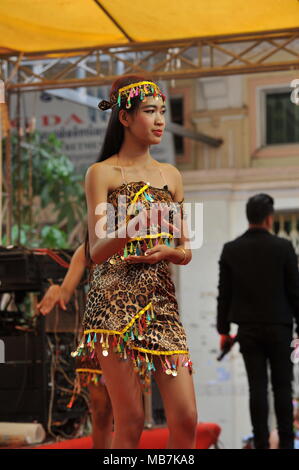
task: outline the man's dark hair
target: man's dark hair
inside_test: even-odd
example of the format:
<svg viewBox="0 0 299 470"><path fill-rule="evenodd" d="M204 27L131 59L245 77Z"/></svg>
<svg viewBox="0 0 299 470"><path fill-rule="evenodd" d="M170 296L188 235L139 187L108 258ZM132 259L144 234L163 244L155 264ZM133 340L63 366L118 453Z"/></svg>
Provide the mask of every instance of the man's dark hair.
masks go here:
<svg viewBox="0 0 299 470"><path fill-rule="evenodd" d="M247 202L246 207L246 213L249 223L254 224L258 224L262 223L266 217L274 212L274 199L270 196L264 193L260 193L251 197Z"/></svg>

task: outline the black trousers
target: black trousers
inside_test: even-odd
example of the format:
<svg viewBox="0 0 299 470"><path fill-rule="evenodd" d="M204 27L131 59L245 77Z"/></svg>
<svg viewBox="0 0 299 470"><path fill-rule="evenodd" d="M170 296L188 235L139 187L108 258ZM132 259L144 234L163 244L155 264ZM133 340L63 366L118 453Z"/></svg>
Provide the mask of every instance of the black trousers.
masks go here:
<svg viewBox="0 0 299 470"><path fill-rule="evenodd" d="M293 325L275 324L259 324L240 324L238 330L238 339L240 346L240 351L243 356L249 384L249 403L251 420L253 428L254 444L256 449L269 448L268 407L268 376L267 365L270 364L272 388L274 396L274 405L277 422L279 441L279 448L288 449L294 448L293 413L292 397L293 363L291 359L292 348L291 343L293 336Z"/></svg>

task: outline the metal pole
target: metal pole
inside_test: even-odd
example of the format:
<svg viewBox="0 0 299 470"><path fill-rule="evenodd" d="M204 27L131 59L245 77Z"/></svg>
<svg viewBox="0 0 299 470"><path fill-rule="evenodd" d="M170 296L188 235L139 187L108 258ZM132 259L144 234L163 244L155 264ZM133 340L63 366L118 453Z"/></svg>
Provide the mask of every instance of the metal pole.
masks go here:
<svg viewBox="0 0 299 470"><path fill-rule="evenodd" d="M11 140L10 117L10 94L8 91L6 96L7 100L7 110L8 124L6 132L6 137L5 160L5 165L6 167L5 172L7 192L7 211L6 232L6 241L7 241L6 245L8 246L11 244L12 236L12 192L11 169Z"/></svg>
<svg viewBox="0 0 299 470"><path fill-rule="evenodd" d="M2 117L3 107L3 103L1 100L1 89L0 92L0 245L2 245L2 216L3 212L2 211L3 207L2 202Z"/></svg>

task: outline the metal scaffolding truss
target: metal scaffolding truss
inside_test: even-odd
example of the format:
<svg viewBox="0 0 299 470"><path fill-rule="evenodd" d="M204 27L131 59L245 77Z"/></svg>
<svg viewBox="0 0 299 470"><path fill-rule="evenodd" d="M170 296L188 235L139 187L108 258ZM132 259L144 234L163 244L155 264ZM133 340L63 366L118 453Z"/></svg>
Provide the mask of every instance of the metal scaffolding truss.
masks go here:
<svg viewBox="0 0 299 470"><path fill-rule="evenodd" d="M0 79L3 80L8 103L11 94L18 93L17 102L20 103L20 92L109 85L121 74L132 74L145 75L155 80L171 80L226 75L242 74L288 70L295 70L299 68L299 28L294 29L224 36L206 37L147 43L135 43L131 42L126 45L113 44L85 49L34 52L21 53L13 52L0 55ZM12 212L11 156L10 140L6 138L6 186L4 195L8 196L2 209L6 209L7 243L11 242ZM222 144L222 140L170 123L170 130L178 135L202 141L216 147ZM0 168L0 214L1 212L1 201L2 177ZM18 118L18 130L20 135L20 122ZM0 241L1 237L1 220L0 229ZM7 131L9 135L9 125Z"/></svg>
<svg viewBox="0 0 299 470"><path fill-rule="evenodd" d="M32 53L8 54L0 56L1 66L1 79L5 81L6 91L13 92L20 90L28 91L87 86L98 86L110 84L119 74L121 64L121 73L130 74L144 74L158 80L181 79L225 75L241 74L298 69L299 65L299 28L290 30L190 39L149 43L129 43L125 45L113 44L105 47L71 50L48 51ZM84 76L80 77L75 71L79 68L84 71Z"/></svg>

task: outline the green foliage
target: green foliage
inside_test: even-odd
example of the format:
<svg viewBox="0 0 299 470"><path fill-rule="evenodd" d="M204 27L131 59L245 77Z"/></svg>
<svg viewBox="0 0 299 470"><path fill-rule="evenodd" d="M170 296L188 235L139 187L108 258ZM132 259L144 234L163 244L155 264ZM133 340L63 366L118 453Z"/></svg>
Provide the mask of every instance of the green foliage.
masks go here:
<svg viewBox="0 0 299 470"><path fill-rule="evenodd" d="M21 198L22 202L20 214L21 222L20 243L30 247L42 246L52 248L71 248L68 244L68 236L85 215L86 211L86 205L83 184L83 176L75 173L73 164L62 151L62 143L53 132L46 139L42 139L40 131L35 131L22 137L21 148L21 164L18 170L17 143L17 137L14 133L11 138L12 152L13 216L14 226L12 232L12 244L16 244L18 236L17 217L17 188L21 187ZM55 225L41 223L41 212L50 207L51 213L55 215ZM30 201L29 184L29 167L30 157L32 161L32 193L34 200L34 210ZM40 199L40 204L36 204L37 195ZM6 236L3 241L6 245ZM5 144L2 148L5 152Z"/></svg>
<svg viewBox="0 0 299 470"><path fill-rule="evenodd" d="M44 241L45 246L49 248L55 248L58 246L61 248L68 248L67 243L67 238L66 233L61 231L58 227L54 226L44 226L41 232L42 238Z"/></svg>
<svg viewBox="0 0 299 470"><path fill-rule="evenodd" d="M21 226L20 235L20 244L25 246L28 242L28 238L29 239L32 237L30 236L31 228L28 224L24 224ZM13 245L17 244L18 236L18 229L17 225L13 225L12 227L11 236L11 242ZM3 244L6 245L7 243L7 237L5 234L3 237Z"/></svg>

